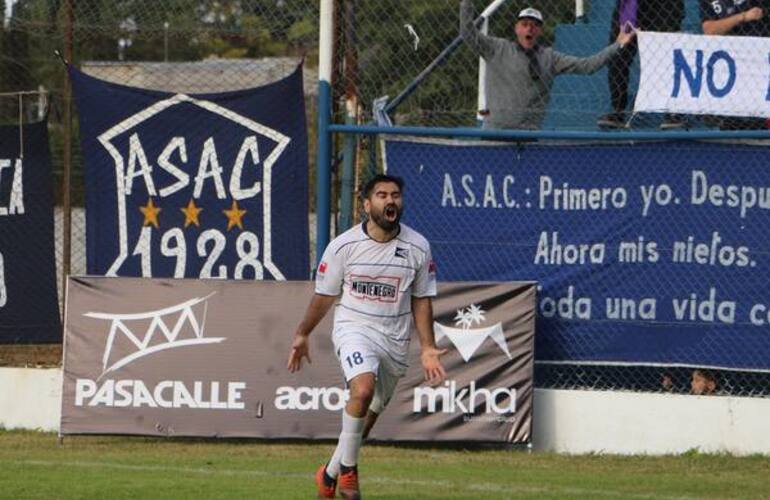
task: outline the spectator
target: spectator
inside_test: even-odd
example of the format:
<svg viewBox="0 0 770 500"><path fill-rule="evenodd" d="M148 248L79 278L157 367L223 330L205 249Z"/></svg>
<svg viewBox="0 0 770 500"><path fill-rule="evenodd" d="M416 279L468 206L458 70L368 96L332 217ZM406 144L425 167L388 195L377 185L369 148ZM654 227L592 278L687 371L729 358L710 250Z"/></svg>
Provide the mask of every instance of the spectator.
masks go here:
<svg viewBox="0 0 770 500"><path fill-rule="evenodd" d="M663 392L674 392L675 388L674 380L672 375L669 371L664 371L661 375L660 383L660 387Z"/></svg>
<svg viewBox="0 0 770 500"><path fill-rule="evenodd" d="M700 0L700 7L703 33L707 35L721 35L766 37L770 36L770 18L762 5L770 6L767 0ZM717 119L717 125L723 130L759 129L766 128L766 120L762 118L723 117Z"/></svg>
<svg viewBox="0 0 770 500"><path fill-rule="evenodd" d="M760 5L767 3L766 0L700 0L700 5L703 34L710 35L753 36L762 37L770 36L770 25L764 9Z"/></svg>
<svg viewBox="0 0 770 500"><path fill-rule="evenodd" d="M610 36L611 41L617 38L619 32L635 27L641 30L669 32L679 31L685 13L684 0L669 0L663 4L658 0L617 0L611 23ZM627 124L625 111L628 103L628 92L630 68L637 53L637 45L635 39L629 43L628 49L621 52L619 56L611 60L608 64L608 82L612 108L612 112L601 117L596 125L603 129L620 128L625 128ZM685 124L684 118L677 115L666 115L661 125L662 129L682 128Z"/></svg>
<svg viewBox="0 0 770 500"><path fill-rule="evenodd" d="M543 17L540 11L530 7L520 11L515 27L516 40L512 41L480 34L474 23L471 0L462 0L460 10L460 30L465 43L486 60L488 66L486 86L489 114L485 117L484 128L537 129L541 127L555 76L566 73L589 74L596 71L633 39L634 33L618 33L617 41L593 56L582 58L566 55L540 44L539 39L542 33Z"/></svg>
<svg viewBox="0 0 770 500"><path fill-rule="evenodd" d="M717 382L713 373L708 370L702 369L696 369L692 372L691 383L691 394L698 395L710 395L715 393L717 388Z"/></svg>

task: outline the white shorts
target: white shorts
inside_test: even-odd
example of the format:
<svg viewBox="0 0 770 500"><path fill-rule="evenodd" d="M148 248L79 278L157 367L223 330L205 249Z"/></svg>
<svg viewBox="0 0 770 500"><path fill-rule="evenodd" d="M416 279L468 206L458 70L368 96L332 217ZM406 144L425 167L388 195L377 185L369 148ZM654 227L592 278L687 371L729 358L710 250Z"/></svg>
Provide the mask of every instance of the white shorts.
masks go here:
<svg viewBox="0 0 770 500"><path fill-rule="evenodd" d="M335 349L347 382L364 373L374 373L376 380L375 393L369 408L373 412L380 414L393 396L397 384L406 369L384 349L365 335L348 333L335 339Z"/></svg>

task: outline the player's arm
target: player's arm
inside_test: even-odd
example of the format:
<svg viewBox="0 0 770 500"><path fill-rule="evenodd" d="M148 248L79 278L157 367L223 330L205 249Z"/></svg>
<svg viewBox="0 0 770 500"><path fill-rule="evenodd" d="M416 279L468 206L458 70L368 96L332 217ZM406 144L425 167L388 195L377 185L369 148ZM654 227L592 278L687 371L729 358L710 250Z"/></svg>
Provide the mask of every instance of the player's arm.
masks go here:
<svg viewBox="0 0 770 500"><path fill-rule="evenodd" d="M411 301L413 315L421 346L421 363L423 368L425 379L431 384L435 385L443 381L446 375L440 360L440 356L446 353L446 349L438 349L435 344L435 336L433 326L433 316L432 301L431 297L417 297L413 296Z"/></svg>
<svg viewBox="0 0 770 500"><path fill-rule="evenodd" d="M306 357L309 364L311 362L308 339L312 331L324 317L335 302L337 298L336 296L324 295L316 293L308 306L304 316L295 333L290 352L287 364L288 370L293 373L300 369L303 356Z"/></svg>
<svg viewBox="0 0 770 500"><path fill-rule="evenodd" d="M758 7L752 8L721 19L705 19L702 24L703 33L709 35L723 35L728 33L738 26L744 23L758 20L762 18L764 13L762 9Z"/></svg>

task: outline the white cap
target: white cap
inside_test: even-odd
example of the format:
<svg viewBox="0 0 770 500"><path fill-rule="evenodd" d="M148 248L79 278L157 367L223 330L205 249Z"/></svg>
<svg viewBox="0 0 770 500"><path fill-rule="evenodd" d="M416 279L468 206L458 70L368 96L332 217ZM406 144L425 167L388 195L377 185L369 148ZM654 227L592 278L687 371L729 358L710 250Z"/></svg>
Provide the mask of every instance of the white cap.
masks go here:
<svg viewBox="0 0 770 500"><path fill-rule="evenodd" d="M518 19L530 18L535 20L542 24L543 22L543 17L540 11L531 7L529 7L524 9L519 12Z"/></svg>

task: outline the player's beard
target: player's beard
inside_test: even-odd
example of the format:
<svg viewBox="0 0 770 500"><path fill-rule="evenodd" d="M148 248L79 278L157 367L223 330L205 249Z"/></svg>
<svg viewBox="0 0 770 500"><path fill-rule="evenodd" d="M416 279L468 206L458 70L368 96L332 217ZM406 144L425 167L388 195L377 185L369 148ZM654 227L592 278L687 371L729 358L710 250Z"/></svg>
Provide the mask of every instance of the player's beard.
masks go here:
<svg viewBox="0 0 770 500"><path fill-rule="evenodd" d="M380 211L376 210L371 210L369 216L374 223L386 232L391 232L398 229L403 209L394 204L389 204ZM387 218L385 213L391 210L395 210L395 217L392 219Z"/></svg>

